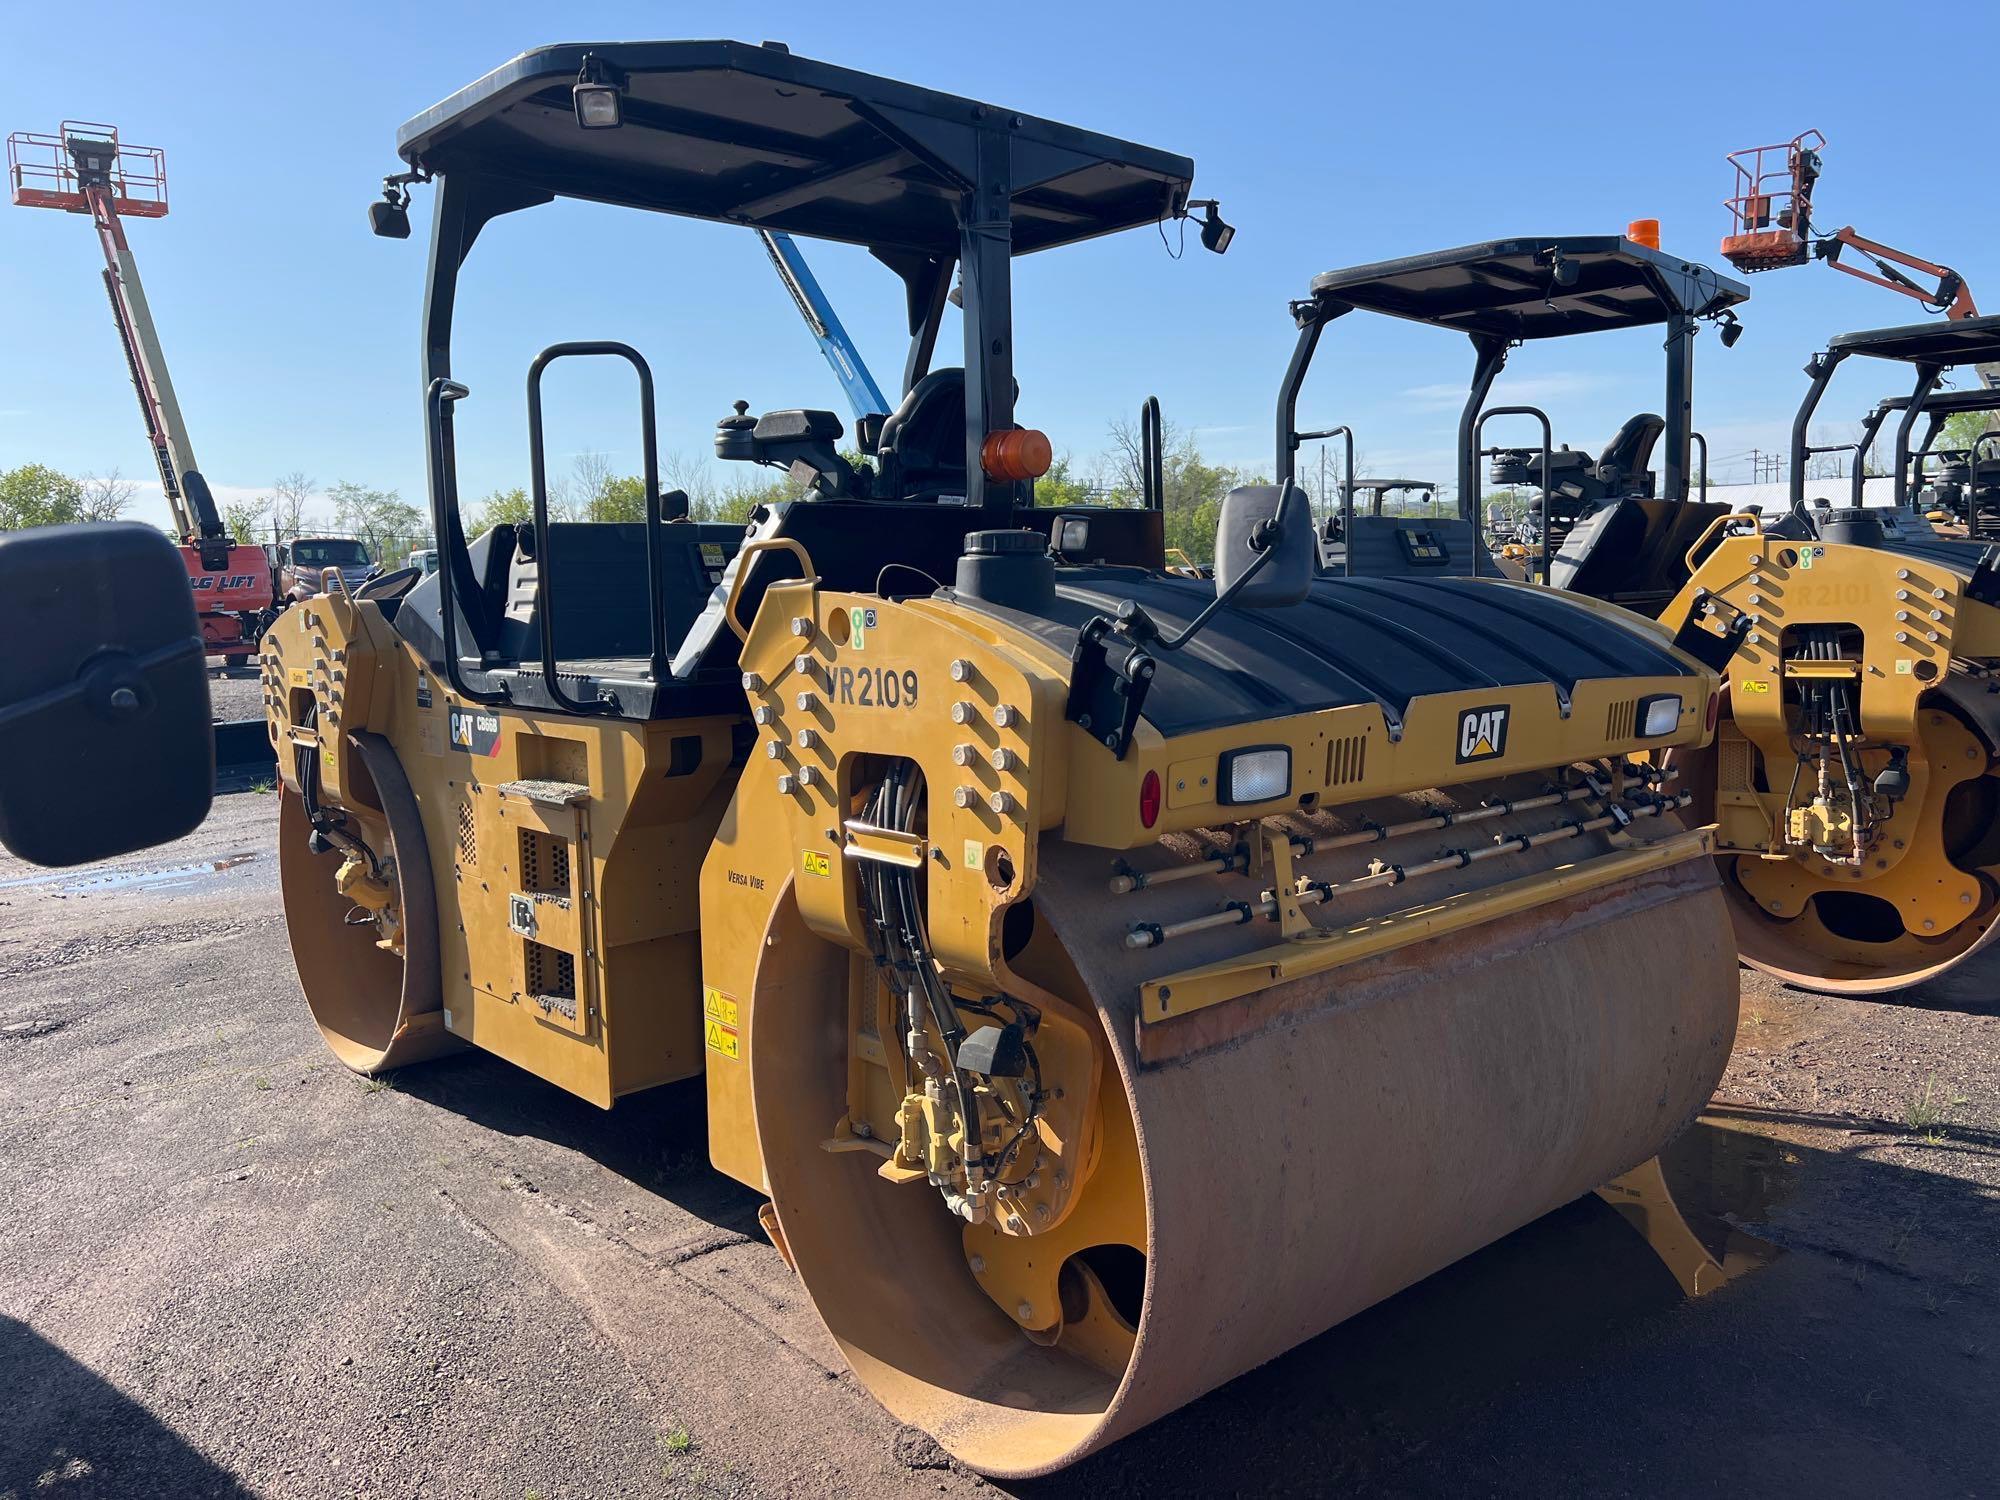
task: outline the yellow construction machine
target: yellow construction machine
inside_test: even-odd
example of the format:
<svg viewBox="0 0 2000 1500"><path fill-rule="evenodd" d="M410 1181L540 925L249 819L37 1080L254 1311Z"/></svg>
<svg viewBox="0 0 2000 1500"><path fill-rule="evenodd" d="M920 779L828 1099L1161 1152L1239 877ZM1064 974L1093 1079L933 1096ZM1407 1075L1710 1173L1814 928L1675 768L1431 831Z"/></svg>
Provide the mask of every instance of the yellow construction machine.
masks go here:
<svg viewBox="0 0 2000 1500"><path fill-rule="evenodd" d="M477 1046L595 1102L705 1071L714 1164L772 1199L766 1224L861 1379L891 1411L988 1473L1034 1475L1073 1461L1580 1194L1606 1188L1692 1288L1719 1273L1675 1217L1650 1161L1709 1099L1733 1040L1737 975L1707 834L1683 818L1690 789L1640 760L1709 743L1719 677L1654 623L1600 602L1500 580L1467 521L1352 517L1350 544L1398 547L1371 524L1428 528L1393 576L1316 578L1312 518L1289 473L1228 497L1212 580L1168 571L1159 508L1036 507L1048 439L1015 423L1011 256L1200 212L1211 249L1231 235L1183 156L741 43L630 43L530 51L409 123L375 224L406 236L411 186L435 190L423 347L438 568L307 599L264 638L265 700L282 773L281 879L305 997L335 1053L364 1073ZM722 418L717 454L786 470L800 492L733 529L664 518L646 363L630 346L595 340L546 350L528 377L535 523L464 539L456 496L451 316L461 263L492 220L562 195L865 245L906 283L910 346L897 409L857 420L857 464L832 413L791 408ZM551 522L541 462L541 373L557 358L621 357L639 374L650 511L643 526ZM939 333L961 317L965 368L930 368Z"/></svg>
<svg viewBox="0 0 2000 1500"><path fill-rule="evenodd" d="M1912 500L1943 416L1992 406L1988 390L1941 391L1944 374L2000 358L2000 318L1971 317L1843 335L1808 364L1811 384L1792 426L1791 505L1780 515L1737 514L1707 493L1705 447L1692 425L1693 339L1705 320L1733 345L1747 287L1702 265L1625 238L1571 236L1496 242L1327 273L1314 281L1312 299L1294 308L1309 334L1344 312L1366 308L1466 334L1476 347L1475 374L1458 430L1460 494L1477 494L1484 460L1492 481L1530 486L1537 541L1514 571L1658 618L1688 650L1722 667L1727 683L1714 746L1673 753L1698 822L1718 824L1717 854L1742 959L1785 980L1840 993L1883 993L1925 983L1935 995L1991 996L1991 962L1968 963L1991 943L2000 910L2000 551L1938 535ZM1550 417L1537 406L1486 407L1487 390L1515 347L1578 334L1650 326L1666 330L1665 413L1634 415L1600 454L1555 446ZM1913 389L1874 407L1861 427L1851 479L1808 499L1809 427L1835 371L1853 355L1909 367ZM1863 459L1890 415L1896 414L1893 505L1863 506ZM1485 447L1486 424L1502 416L1537 424L1539 446ZM1931 424L1913 451L1914 424L1927 413ZM1976 519L1981 500L1958 504Z"/></svg>
<svg viewBox="0 0 2000 1500"><path fill-rule="evenodd" d="M1812 380L1793 424L1789 509L1780 517L1716 516L1687 556L1691 574L1661 616L1669 625L1735 632L1741 641L1727 668L1727 706L1714 747L1682 759L1705 821L1714 821L1742 957L1760 969L1813 988L1866 995L1920 985L1936 999L1991 999L2000 919L2000 547L1937 535L1911 500L1923 454L1909 452L1913 420L1930 408L1932 437L1943 412L1991 405L1986 391L1938 392L1944 371L2000 361L2000 316L1860 331L1835 338L1807 367ZM1863 446L1886 411L1899 409L1893 507L1862 507L1860 451L1846 505L1807 492L1808 426L1837 368L1855 355L1907 365L1916 377L1910 395L1878 406L1864 426Z"/></svg>

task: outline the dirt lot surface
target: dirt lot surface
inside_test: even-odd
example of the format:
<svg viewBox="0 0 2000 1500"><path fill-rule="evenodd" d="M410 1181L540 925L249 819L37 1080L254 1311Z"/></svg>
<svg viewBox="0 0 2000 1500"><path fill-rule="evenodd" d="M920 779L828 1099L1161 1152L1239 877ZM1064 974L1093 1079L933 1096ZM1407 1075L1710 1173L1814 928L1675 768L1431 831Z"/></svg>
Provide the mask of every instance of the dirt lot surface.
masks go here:
<svg viewBox="0 0 2000 1500"><path fill-rule="evenodd" d="M220 722L256 718L262 715L261 686L257 668L254 661L249 665L229 668L221 676L210 675L211 718ZM212 668L221 666L220 659L210 659Z"/></svg>
<svg viewBox="0 0 2000 1500"><path fill-rule="evenodd" d="M207 826L179 845L81 872L0 864L0 1391L0 1496L455 1496L966 1495L992 1488L883 1415L847 1371L756 1221L754 1198L707 1169L699 1087L663 1090L601 1113L486 1058L457 1058L371 1086L326 1056L299 996L278 910L271 795L224 796ZM1735 1230L1761 1264L1709 1297L1685 1301L1635 1235L1595 1199L1563 1209L1056 1479L1013 1491L1040 1496L1303 1494L1977 1495L2000 1486L2000 1002L1956 1010L1815 998L1748 976L1737 1056L1712 1112L1676 1152L1670 1175L1717 1240Z"/></svg>

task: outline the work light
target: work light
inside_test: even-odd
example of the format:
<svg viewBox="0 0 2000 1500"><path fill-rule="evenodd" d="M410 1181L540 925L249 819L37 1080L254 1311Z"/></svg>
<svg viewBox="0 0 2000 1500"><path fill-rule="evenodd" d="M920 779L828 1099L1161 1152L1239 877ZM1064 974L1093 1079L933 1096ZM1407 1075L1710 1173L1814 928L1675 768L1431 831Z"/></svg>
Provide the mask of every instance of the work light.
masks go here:
<svg viewBox="0 0 2000 1500"><path fill-rule="evenodd" d="M1227 806L1265 802L1286 796L1290 789L1290 748L1283 746L1244 747L1221 755L1218 771L1219 800Z"/></svg>
<svg viewBox="0 0 2000 1500"><path fill-rule="evenodd" d="M579 126L584 129L616 128L622 125L622 82L616 79L594 55L587 55L572 90L574 111Z"/></svg>
<svg viewBox="0 0 2000 1500"><path fill-rule="evenodd" d="M1658 738L1674 732L1678 725L1682 710L1682 698L1675 694L1662 694L1645 697L1639 700L1635 717L1638 738Z"/></svg>
<svg viewBox="0 0 2000 1500"><path fill-rule="evenodd" d="M1204 248L1216 254L1225 253L1233 239L1236 229L1221 218L1217 201L1209 200L1205 203L1199 238Z"/></svg>

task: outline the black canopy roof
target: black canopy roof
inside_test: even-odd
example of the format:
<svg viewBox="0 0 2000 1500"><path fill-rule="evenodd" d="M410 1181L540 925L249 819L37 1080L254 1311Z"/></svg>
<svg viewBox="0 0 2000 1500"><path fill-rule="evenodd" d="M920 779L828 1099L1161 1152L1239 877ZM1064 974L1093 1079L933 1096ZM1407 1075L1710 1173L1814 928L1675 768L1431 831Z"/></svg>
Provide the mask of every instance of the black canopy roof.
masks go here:
<svg viewBox="0 0 2000 1500"><path fill-rule="evenodd" d="M1947 391L1933 391L1922 400L1921 408L1924 413L1943 416L1961 413L2000 409L2000 388L1975 387L1970 389ZM1877 403L1876 411L1883 412L1907 410L1913 399L1909 394L1885 398Z"/></svg>
<svg viewBox="0 0 2000 1500"><path fill-rule="evenodd" d="M1830 351L1910 362L1949 365L2000 362L2000 315L1950 321L1939 321L1853 332L1835 337L1829 345Z"/></svg>
<svg viewBox="0 0 2000 1500"><path fill-rule="evenodd" d="M1499 240L1322 273L1310 283L1314 299L1507 340L1541 338L1662 323L1676 313L1710 315L1748 299L1748 287L1707 267L1656 251L1619 236L1545 236ZM1572 286L1558 286L1552 269L1558 256L1578 272Z"/></svg>
<svg viewBox="0 0 2000 1500"><path fill-rule="evenodd" d="M997 120L1006 126L1013 184L1013 245L1019 254L1166 218L1185 203L1194 173L1191 159L1016 112L792 55L780 47L724 41L558 44L526 52L408 122L398 134L398 153L436 173L482 173L553 193L922 254L956 254L960 244L955 205L975 173L975 152ZM625 82L621 127L583 130L574 117L570 90L588 56Z"/></svg>

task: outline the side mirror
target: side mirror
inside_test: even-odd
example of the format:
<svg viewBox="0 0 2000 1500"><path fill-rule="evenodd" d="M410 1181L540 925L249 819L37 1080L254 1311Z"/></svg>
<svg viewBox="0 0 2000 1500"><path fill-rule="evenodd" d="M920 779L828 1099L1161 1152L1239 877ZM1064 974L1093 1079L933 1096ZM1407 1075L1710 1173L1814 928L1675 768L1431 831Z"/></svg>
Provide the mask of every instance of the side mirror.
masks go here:
<svg viewBox="0 0 2000 1500"><path fill-rule="evenodd" d="M209 810L214 782L214 753L204 649L183 556L163 535L141 524L113 522L0 533L0 638L10 645L0 656L0 845L34 864L73 866L180 838L200 824Z"/></svg>
<svg viewBox="0 0 2000 1500"><path fill-rule="evenodd" d="M1280 608L1295 605L1308 597L1318 555L1313 521L1305 497L1291 483L1241 487L1228 492L1223 501L1217 530L1215 572L1218 596L1229 595L1229 602L1239 607Z"/></svg>

